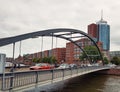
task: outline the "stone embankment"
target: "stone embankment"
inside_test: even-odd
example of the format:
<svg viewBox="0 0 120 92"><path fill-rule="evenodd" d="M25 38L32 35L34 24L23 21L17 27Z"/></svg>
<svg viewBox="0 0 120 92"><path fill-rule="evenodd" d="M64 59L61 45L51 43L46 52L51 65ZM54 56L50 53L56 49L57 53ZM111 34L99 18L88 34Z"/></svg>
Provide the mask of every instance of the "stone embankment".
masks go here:
<svg viewBox="0 0 120 92"><path fill-rule="evenodd" d="M120 77L120 66L116 67L106 70L102 71L100 71L97 73L104 74L115 75L119 75Z"/></svg>

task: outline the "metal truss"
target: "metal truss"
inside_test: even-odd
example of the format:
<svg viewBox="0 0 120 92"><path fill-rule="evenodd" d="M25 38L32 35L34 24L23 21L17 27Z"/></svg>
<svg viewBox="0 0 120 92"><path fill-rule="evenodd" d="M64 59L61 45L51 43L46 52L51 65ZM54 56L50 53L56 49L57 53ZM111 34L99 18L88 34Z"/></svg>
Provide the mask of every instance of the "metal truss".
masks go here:
<svg viewBox="0 0 120 92"><path fill-rule="evenodd" d="M25 40L31 38L36 38L40 36L52 36L60 38L67 40L71 42L77 46L85 53L88 58L89 59L90 59L90 55L87 55L86 50L85 52L83 48L82 50L82 47L78 44L77 43L75 40L75 39L79 39L83 37L85 38L89 38L87 39L91 40L91 42L95 45L98 50L98 54L101 58L102 62L103 60L103 58L101 53L96 43L92 38L93 37L91 37L86 33L80 30L75 29L63 28L59 28L55 29L49 29L35 32L23 34L21 35L11 37L3 38L0 39L0 46L4 46L10 44L15 43L19 41Z"/></svg>

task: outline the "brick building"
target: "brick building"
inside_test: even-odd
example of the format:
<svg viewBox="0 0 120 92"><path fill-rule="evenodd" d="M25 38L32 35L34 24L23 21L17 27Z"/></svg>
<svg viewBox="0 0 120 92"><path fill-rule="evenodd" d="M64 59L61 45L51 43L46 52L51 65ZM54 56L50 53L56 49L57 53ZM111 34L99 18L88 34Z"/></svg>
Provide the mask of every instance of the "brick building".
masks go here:
<svg viewBox="0 0 120 92"><path fill-rule="evenodd" d="M92 23L93 24L88 25L88 36L89 34L92 38L96 38L97 40L98 36L98 29L97 31L98 28L96 24Z"/></svg>
<svg viewBox="0 0 120 92"><path fill-rule="evenodd" d="M66 52L66 48L55 48L51 50L46 50L42 52L38 52L30 54L27 54L23 56L24 58L24 60L28 61L32 61L33 58L39 58L43 57L41 58L53 56L57 59L58 63L64 62L65 60ZM16 59L19 60L19 57Z"/></svg>
<svg viewBox="0 0 120 92"><path fill-rule="evenodd" d="M70 42L68 43L66 43L66 62L68 63L72 63L74 60L74 44Z"/></svg>
<svg viewBox="0 0 120 92"><path fill-rule="evenodd" d="M65 62L66 52L66 48L55 48L53 49L52 50L52 56L54 56L57 60L58 63Z"/></svg>
<svg viewBox="0 0 120 92"><path fill-rule="evenodd" d="M71 63L78 63L80 54L82 51L79 47L75 45L71 42L67 43L66 44L66 62ZM81 45L81 48L85 48L83 47L91 45L94 43L90 43L92 42L87 38L83 38L75 41L80 47Z"/></svg>

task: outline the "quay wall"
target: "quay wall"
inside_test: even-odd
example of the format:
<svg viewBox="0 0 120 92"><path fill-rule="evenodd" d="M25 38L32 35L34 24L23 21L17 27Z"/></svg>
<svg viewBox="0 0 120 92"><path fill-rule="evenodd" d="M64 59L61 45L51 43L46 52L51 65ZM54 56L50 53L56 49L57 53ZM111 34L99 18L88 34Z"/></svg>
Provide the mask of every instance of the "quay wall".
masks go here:
<svg viewBox="0 0 120 92"><path fill-rule="evenodd" d="M120 68L114 67L116 68L110 68L112 69L103 70L96 73L98 73L102 74L115 75L119 75L120 77Z"/></svg>

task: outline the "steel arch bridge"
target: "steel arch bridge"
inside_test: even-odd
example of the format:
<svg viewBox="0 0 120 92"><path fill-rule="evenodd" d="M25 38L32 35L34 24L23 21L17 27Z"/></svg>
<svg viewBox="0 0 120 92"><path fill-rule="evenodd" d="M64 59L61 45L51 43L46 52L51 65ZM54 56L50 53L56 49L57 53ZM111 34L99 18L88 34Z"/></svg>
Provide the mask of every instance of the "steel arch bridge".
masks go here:
<svg viewBox="0 0 120 92"><path fill-rule="evenodd" d="M92 37L91 37L86 33L80 30L75 29L63 28L59 28L55 29L49 29L35 32L23 34L21 35L11 37L3 38L0 39L0 46L4 46L9 44L13 44L11 43L15 44L17 42L31 38L35 38L41 36L51 36L61 38L67 40L71 42L77 46L85 53L89 60L90 58L90 57L82 47L75 41L73 40L77 38L81 39L79 38L84 37L85 37L89 39L91 42L92 40L92 42L96 47L98 51L98 55L101 59L103 64L104 64L103 62L103 58L101 53L96 43Z"/></svg>

